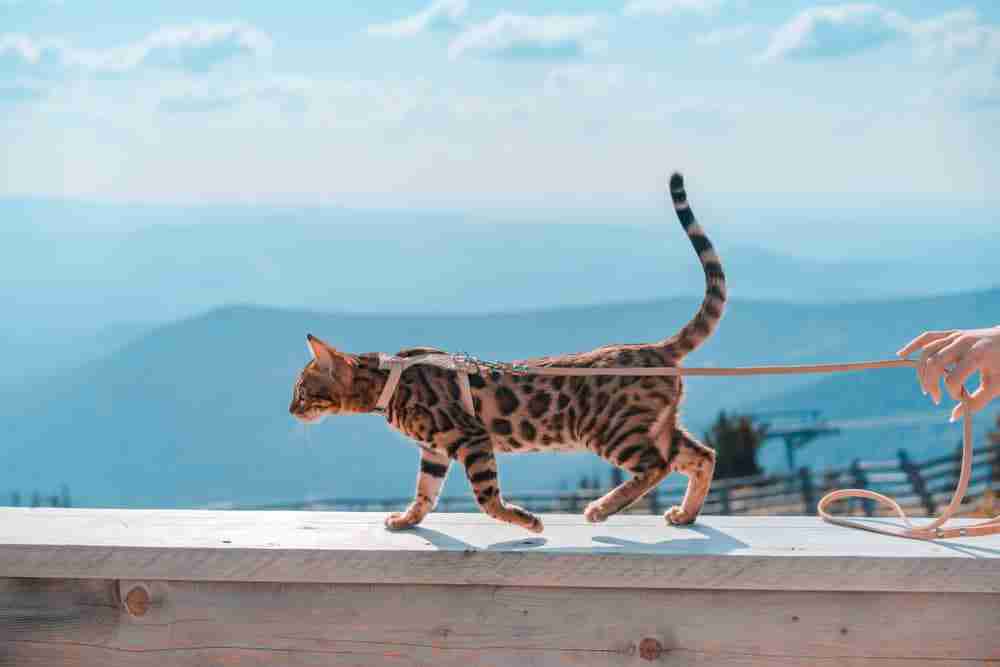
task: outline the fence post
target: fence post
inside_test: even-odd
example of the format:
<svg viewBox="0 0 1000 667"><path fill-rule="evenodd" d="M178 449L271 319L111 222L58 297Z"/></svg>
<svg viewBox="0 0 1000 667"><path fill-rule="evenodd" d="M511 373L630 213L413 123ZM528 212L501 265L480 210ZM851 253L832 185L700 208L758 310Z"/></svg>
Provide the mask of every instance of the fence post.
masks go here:
<svg viewBox="0 0 1000 667"><path fill-rule="evenodd" d="M859 489L865 489L868 485L866 476L860 465L859 459L852 460L852 462L849 470L853 476L855 487ZM866 516L870 517L874 515L874 501L870 499L864 498L861 501L863 511Z"/></svg>
<svg viewBox="0 0 1000 667"><path fill-rule="evenodd" d="M816 503L815 494L811 472L808 467L803 466L799 470L799 475L805 515L816 515Z"/></svg>
<svg viewBox="0 0 1000 667"><path fill-rule="evenodd" d="M993 431L988 436L989 443L986 446L986 451L992 460L987 459L988 463L987 468L988 475L987 480L987 486L992 491L1000 478L1000 431Z"/></svg>
<svg viewBox="0 0 1000 667"><path fill-rule="evenodd" d="M732 514L730 492L730 488L727 486L722 486L718 488L718 493L721 509L721 515L728 515Z"/></svg>
<svg viewBox="0 0 1000 667"><path fill-rule="evenodd" d="M579 506L578 497L578 491L575 489L570 490L566 497L567 498L568 512L576 514Z"/></svg>
<svg viewBox="0 0 1000 667"><path fill-rule="evenodd" d="M906 451L900 448L897 454L901 468L908 477L915 494L919 495L926 511L929 516L933 516L936 512L935 503L917 466L910 460Z"/></svg>
<svg viewBox="0 0 1000 667"><path fill-rule="evenodd" d="M657 514L660 512L659 497L658 489L654 487L649 493L649 505L651 514Z"/></svg>
<svg viewBox="0 0 1000 667"><path fill-rule="evenodd" d="M828 469L823 472L821 493L827 493L838 488L839 487L842 474L842 470L834 470Z"/></svg>

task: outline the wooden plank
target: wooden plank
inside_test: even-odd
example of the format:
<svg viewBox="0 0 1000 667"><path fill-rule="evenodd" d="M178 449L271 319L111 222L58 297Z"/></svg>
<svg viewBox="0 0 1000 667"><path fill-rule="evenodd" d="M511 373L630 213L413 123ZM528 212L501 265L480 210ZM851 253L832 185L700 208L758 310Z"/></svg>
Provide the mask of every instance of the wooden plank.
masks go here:
<svg viewBox="0 0 1000 667"><path fill-rule="evenodd" d="M537 537L479 515L431 515L419 529L396 533L385 531L380 513L97 510L50 508L0 509L0 574L10 577L345 583L466 584L632 588L697 588L704 589L1000 592L1000 536L959 539L932 543L898 539L826 524L813 517L704 517L691 527L669 527L657 516L623 515L593 526L577 515L546 515L546 534Z"/></svg>
<svg viewBox="0 0 1000 667"><path fill-rule="evenodd" d="M78 647L68 652L57 647L38 647L29 655L22 651L10 654L10 660L5 662L0 652L0 666L7 667L153 667L371 667L379 665L430 667L605 667L666 665L672 667L685 667L689 665L714 665L720 667L907 667L988 667L994 663L960 658L946 660L916 659L815 658L806 656L745 656L716 653L700 654L675 652L654 662L644 661L636 657L624 658L614 654L600 655L564 650L555 655L535 651L487 647L482 650L443 650L436 648L387 646L382 650L372 646L351 650L282 651L264 651L238 648L212 649L172 653L168 655L120 653L96 647Z"/></svg>
<svg viewBox="0 0 1000 667"><path fill-rule="evenodd" d="M0 644L6 664L27 665L232 665L516 665L779 664L972 664L1000 656L1000 595L901 593L837 593L549 588L524 587L190 582L167 582L155 603L138 619L115 606L114 582L0 580L0 618L25 618L28 612L49 622L0 624ZM649 648L659 644L660 655L650 660Z"/></svg>
<svg viewBox="0 0 1000 667"><path fill-rule="evenodd" d="M108 664L117 667L154 667L162 664L149 649L162 648L163 642L150 641L152 633L162 635L170 628L160 628L151 633L149 627L122 623L116 583L109 581L97 580L19 579L0 579L0 665L50 667L61 665L88 665Z"/></svg>

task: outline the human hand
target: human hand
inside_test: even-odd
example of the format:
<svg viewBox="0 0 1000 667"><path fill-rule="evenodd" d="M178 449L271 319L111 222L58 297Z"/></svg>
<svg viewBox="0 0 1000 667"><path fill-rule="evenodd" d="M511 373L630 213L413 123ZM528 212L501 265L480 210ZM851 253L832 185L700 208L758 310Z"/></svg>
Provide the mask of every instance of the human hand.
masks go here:
<svg viewBox="0 0 1000 667"><path fill-rule="evenodd" d="M968 404L973 414L983 408L994 398L1000 395L1000 326L994 328L924 332L896 353L902 358L917 350L922 350L918 363L917 372L922 391L926 396L929 392L936 405L940 403L941 396L940 381L943 375L946 390L953 400L960 401L964 381L975 372L980 371L980 386L970 394ZM965 413L961 403L953 409L950 420L955 421Z"/></svg>

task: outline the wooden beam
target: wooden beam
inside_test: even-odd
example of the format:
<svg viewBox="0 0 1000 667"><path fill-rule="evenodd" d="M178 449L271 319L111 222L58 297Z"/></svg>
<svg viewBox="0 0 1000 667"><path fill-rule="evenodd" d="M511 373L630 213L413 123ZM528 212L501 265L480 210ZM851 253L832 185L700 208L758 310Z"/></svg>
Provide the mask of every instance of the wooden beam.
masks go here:
<svg viewBox="0 0 1000 667"><path fill-rule="evenodd" d="M0 574L5 577L258 582L545 586L653 589L699 589L797 591L1000 592L1000 536L929 542L898 539L826 524L814 517L704 517L691 527L670 527L658 516L622 515L596 526L575 515L545 515L546 533L537 537L484 516L431 514L419 529L395 533L384 530L380 513L117 510L15 508L0 510Z"/></svg>
<svg viewBox="0 0 1000 667"><path fill-rule="evenodd" d="M103 667L142 665L466 665L644 665L648 664L787 665L842 664L973 665L1000 655L1000 595L905 593L814 593L737 591L601 589L586 588L200 582L168 582L161 584L154 603L139 617L122 611L122 600L134 582L83 580L0 580L0 665L93 665Z"/></svg>
<svg viewBox="0 0 1000 667"><path fill-rule="evenodd" d="M354 665L532 665L541 667L656 664L949 666L980 665L1000 657L1000 538L970 539L928 544L896 539L825 525L810 517L709 517L689 528L666 527L660 517L620 516L596 527L568 514L546 516L547 533L536 538L477 515L432 515L421 530L399 533L384 532L379 514L307 512L219 512L50 509L0 509L0 665L125 667L219 665L283 666Z"/></svg>

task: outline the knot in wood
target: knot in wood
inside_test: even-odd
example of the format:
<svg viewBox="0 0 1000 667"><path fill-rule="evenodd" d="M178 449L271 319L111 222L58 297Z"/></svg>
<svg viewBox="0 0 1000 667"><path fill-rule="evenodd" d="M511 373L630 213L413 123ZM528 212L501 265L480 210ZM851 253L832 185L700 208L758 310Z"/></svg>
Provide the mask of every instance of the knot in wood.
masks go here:
<svg viewBox="0 0 1000 667"><path fill-rule="evenodd" d="M641 640L639 644L639 654L642 659L649 661L657 660L663 654L663 647L660 641L654 638L647 637Z"/></svg>
<svg viewBox="0 0 1000 667"><path fill-rule="evenodd" d="M124 601L126 609L131 616L140 617L146 614L150 605L150 599L149 592L142 586L135 586L129 590Z"/></svg>

